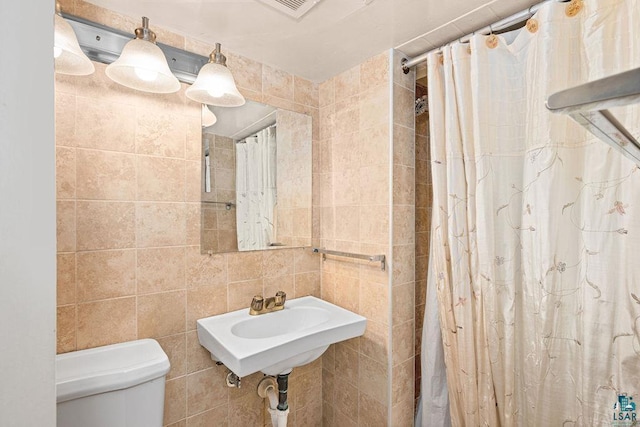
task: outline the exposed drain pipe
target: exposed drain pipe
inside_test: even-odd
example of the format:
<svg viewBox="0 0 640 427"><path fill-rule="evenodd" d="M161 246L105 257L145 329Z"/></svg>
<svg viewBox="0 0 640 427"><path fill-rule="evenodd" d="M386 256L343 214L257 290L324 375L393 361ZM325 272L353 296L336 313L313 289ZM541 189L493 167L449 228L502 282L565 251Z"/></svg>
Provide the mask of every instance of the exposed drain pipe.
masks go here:
<svg viewBox="0 0 640 427"><path fill-rule="evenodd" d="M269 398L269 412L271 415L272 423L273 427L286 427L289 410L287 400L288 377L289 373L284 375L279 375L277 380L272 376L265 376L258 385L258 395L262 398Z"/></svg>

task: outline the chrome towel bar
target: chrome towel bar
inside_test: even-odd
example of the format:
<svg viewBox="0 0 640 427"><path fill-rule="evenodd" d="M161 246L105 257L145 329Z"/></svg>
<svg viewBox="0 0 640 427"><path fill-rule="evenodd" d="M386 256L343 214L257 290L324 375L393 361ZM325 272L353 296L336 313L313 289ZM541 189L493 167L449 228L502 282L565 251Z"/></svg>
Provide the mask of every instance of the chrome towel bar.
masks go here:
<svg viewBox="0 0 640 427"><path fill-rule="evenodd" d="M322 254L324 259L326 255L353 258L366 260L372 262L381 262L381 269L384 271L386 268L386 258L384 254L374 255L361 254L346 252L330 250L321 248L312 248L313 252Z"/></svg>

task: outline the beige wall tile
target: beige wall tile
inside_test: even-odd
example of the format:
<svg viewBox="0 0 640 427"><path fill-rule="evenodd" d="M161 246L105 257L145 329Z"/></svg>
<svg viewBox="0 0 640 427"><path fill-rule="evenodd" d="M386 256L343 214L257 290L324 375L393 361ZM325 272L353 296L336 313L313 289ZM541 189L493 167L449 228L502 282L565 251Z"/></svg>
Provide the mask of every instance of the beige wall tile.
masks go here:
<svg viewBox="0 0 640 427"><path fill-rule="evenodd" d="M388 382L388 375L386 366L368 357L361 354L359 361L360 366L358 387L362 393L366 394L385 406L388 396L388 390L387 386Z"/></svg>
<svg viewBox="0 0 640 427"><path fill-rule="evenodd" d="M384 52L366 60L360 66L360 86L362 90L376 86L388 84L390 76L389 67L389 57L388 52Z"/></svg>
<svg viewBox="0 0 640 427"><path fill-rule="evenodd" d="M392 315L392 325L398 325L414 319L415 311L415 306L414 301L415 297L414 282L410 282L401 285L395 284L392 291L393 306Z"/></svg>
<svg viewBox="0 0 640 427"><path fill-rule="evenodd" d="M76 250L76 201L57 201L56 219L57 243L57 252L71 252Z"/></svg>
<svg viewBox="0 0 640 427"><path fill-rule="evenodd" d="M388 123L390 111L389 108L389 91L387 85L381 85L376 87L370 88L360 97L360 112L359 116L360 120L360 130L362 130L386 124Z"/></svg>
<svg viewBox="0 0 640 427"><path fill-rule="evenodd" d="M140 202L136 204L136 227L137 247L176 246L186 244L186 205L179 203L162 203Z"/></svg>
<svg viewBox="0 0 640 427"><path fill-rule="evenodd" d="M59 253L57 256L57 305L74 304L76 301L76 257L75 253Z"/></svg>
<svg viewBox="0 0 640 427"><path fill-rule="evenodd" d="M252 252L242 252L229 254L227 255L228 267L228 278L229 282L235 282L261 278L263 275L263 251L254 251Z"/></svg>
<svg viewBox="0 0 640 427"><path fill-rule="evenodd" d="M389 128L388 123L383 123L360 130L358 137L360 141L359 160L361 167L376 165L383 166L386 170L386 175L388 175L389 159Z"/></svg>
<svg viewBox="0 0 640 427"><path fill-rule="evenodd" d="M135 232L135 210L134 203L126 202L84 201L77 201L77 250L95 250L108 249L131 248L135 246L136 239Z"/></svg>
<svg viewBox="0 0 640 427"><path fill-rule="evenodd" d="M187 287L206 286L226 286L227 282L227 255L223 254L215 254L211 256L201 254L199 246L191 246L186 248L186 277Z"/></svg>
<svg viewBox="0 0 640 427"><path fill-rule="evenodd" d="M262 71L262 88L264 96L271 96L293 101L294 97L294 82L293 75L278 69L273 68L263 64Z"/></svg>
<svg viewBox="0 0 640 427"><path fill-rule="evenodd" d="M395 205L393 213L393 241L395 245L402 244L413 244L415 241L415 209L412 203L411 205Z"/></svg>
<svg viewBox="0 0 640 427"><path fill-rule="evenodd" d="M393 367L392 402L392 407L404 400L411 400L414 396L413 390L414 382L414 360L412 358L400 364Z"/></svg>
<svg viewBox="0 0 640 427"><path fill-rule="evenodd" d="M184 171L185 172L184 177L185 201L190 202L198 202L202 199L201 194L201 189L202 185L200 177L202 172L199 161L186 161Z"/></svg>
<svg viewBox="0 0 640 427"><path fill-rule="evenodd" d="M335 101L337 102L343 99L359 94L360 90L360 67L356 66L334 77L335 91Z"/></svg>
<svg viewBox="0 0 640 427"><path fill-rule="evenodd" d="M360 339L360 347L361 353L382 364L386 364L388 360L389 347L389 325L376 322L368 319L367 323L367 327L364 334Z"/></svg>
<svg viewBox="0 0 640 427"><path fill-rule="evenodd" d="M394 365L402 363L408 359L413 357L414 351L414 345L415 325L413 320L409 321L393 327L393 361Z"/></svg>
<svg viewBox="0 0 640 427"><path fill-rule="evenodd" d="M358 383L359 361L359 356L357 351L345 343L344 342L340 342L335 345L335 369L340 378L340 382L345 381L354 385Z"/></svg>
<svg viewBox="0 0 640 427"><path fill-rule="evenodd" d="M414 167L416 162L416 158L414 132L412 129L398 125L394 125L393 128L394 156L394 163L410 167Z"/></svg>
<svg viewBox="0 0 640 427"><path fill-rule="evenodd" d="M67 93L62 90L68 89L72 86L72 82L66 82L62 84L60 79L56 79L55 106L55 138L57 146L63 146L74 147L77 145L76 138L76 98L75 93ZM60 76L58 73L56 76Z"/></svg>
<svg viewBox="0 0 640 427"><path fill-rule="evenodd" d="M84 302L112 298L135 295L136 290L135 273L136 253L135 248L125 250L118 250L83 252L77 254L77 293L78 302Z"/></svg>
<svg viewBox="0 0 640 427"><path fill-rule="evenodd" d="M285 275L292 274L294 270L294 251L285 249L277 249L275 250L265 251L263 254L263 273L264 277L284 276Z"/></svg>
<svg viewBox="0 0 640 427"><path fill-rule="evenodd" d="M262 295L263 291L263 279L257 279L241 282L229 283L228 288L228 310L232 311L250 307L250 305L254 295Z"/></svg>
<svg viewBox="0 0 640 427"><path fill-rule="evenodd" d="M252 91L260 93L262 92L262 85L263 65L258 62L231 52L227 53L227 65L232 72L237 86Z"/></svg>
<svg viewBox="0 0 640 427"><path fill-rule="evenodd" d="M186 331L186 291L174 291L161 293L144 295L137 297L138 320L137 325L139 338L157 338L179 333Z"/></svg>
<svg viewBox="0 0 640 427"><path fill-rule="evenodd" d="M185 159L186 138L188 126L195 126L194 120L185 121L184 116L155 108L150 109L146 108L138 108L136 115L136 128L135 141L136 153L141 154L180 158Z"/></svg>
<svg viewBox="0 0 640 427"><path fill-rule="evenodd" d="M187 339L187 373L191 374L192 373L214 367L216 366L211 357L211 353L203 347L200 344L196 331L190 331L186 333Z"/></svg>
<svg viewBox="0 0 640 427"><path fill-rule="evenodd" d="M136 196L136 169L135 156L131 154L105 151L78 149L77 154L76 179L77 185L77 198L82 199L105 200L118 200L127 201L134 200Z"/></svg>
<svg viewBox="0 0 640 427"><path fill-rule="evenodd" d="M415 205L415 169L413 168L395 164L394 166L393 199L395 205Z"/></svg>
<svg viewBox="0 0 640 427"><path fill-rule="evenodd" d="M411 129L415 129L415 112L414 91L408 89L397 84L394 84L393 92L394 112L394 123Z"/></svg>
<svg viewBox="0 0 640 427"><path fill-rule="evenodd" d="M186 335L181 333L176 335L169 336L156 339L168 357L170 362L170 370L167 375L167 380L186 375Z"/></svg>
<svg viewBox="0 0 640 427"><path fill-rule="evenodd" d="M320 272L309 272L307 273L300 273L295 275L295 298L297 298L309 295L314 296L320 299L321 293L321 276Z"/></svg>
<svg viewBox="0 0 640 427"><path fill-rule="evenodd" d="M135 107L130 105L112 102L96 98L86 98L78 95L76 106L76 119L75 136L78 147L124 152L134 152L135 148L136 127L135 122Z"/></svg>
<svg viewBox="0 0 640 427"><path fill-rule="evenodd" d="M387 406L381 404L371 397L366 394L361 392L359 395L359 426L376 427L382 427L387 425L388 414L388 410Z"/></svg>
<svg viewBox="0 0 640 427"><path fill-rule="evenodd" d="M384 324L389 324L388 306L390 301L389 298L388 284L384 283L379 283L363 280L360 283L360 292L359 290L360 300L359 305L360 309L359 313L371 320Z"/></svg>
<svg viewBox="0 0 640 427"><path fill-rule="evenodd" d="M76 150L73 148L58 146L56 149L56 199L68 199L76 197Z"/></svg>
<svg viewBox="0 0 640 427"><path fill-rule="evenodd" d="M186 244L187 245L193 246L201 244L201 214L201 208L200 203L185 203L186 228L185 232Z"/></svg>
<svg viewBox="0 0 640 427"><path fill-rule="evenodd" d="M326 81L319 84L319 107L324 107L335 103L335 78L332 78Z"/></svg>
<svg viewBox="0 0 640 427"><path fill-rule="evenodd" d="M186 376L166 381L165 390L164 415L164 425L170 424L183 419L186 415Z"/></svg>
<svg viewBox="0 0 640 427"><path fill-rule="evenodd" d="M232 425L251 427L261 427L264 425L263 420L262 401L256 393L251 393L253 394L246 395L238 399L231 399L229 403L229 423Z"/></svg>
<svg viewBox="0 0 640 427"><path fill-rule="evenodd" d="M414 398L406 399L403 400L392 408L392 422L391 427L412 427L414 422Z"/></svg>
<svg viewBox="0 0 640 427"><path fill-rule="evenodd" d="M357 423L358 411L358 387L346 382L341 382L335 389L335 408L337 411L335 414L336 420L335 418L336 425L342 426L349 424L345 418Z"/></svg>
<svg viewBox="0 0 640 427"><path fill-rule="evenodd" d="M163 248L137 249L137 293L142 294L173 290L182 289L186 288L185 275L185 247L167 247Z"/></svg>
<svg viewBox="0 0 640 427"><path fill-rule="evenodd" d="M361 215L360 228L360 234L363 242L378 243L383 244L388 242L389 224L389 210L387 205L370 205L362 208L363 214Z"/></svg>
<svg viewBox="0 0 640 427"><path fill-rule="evenodd" d="M226 374L226 367L216 367L196 372L187 376L187 415L191 416L227 403L228 401L228 389L225 383L224 377Z"/></svg>
<svg viewBox="0 0 640 427"><path fill-rule="evenodd" d="M196 322L198 319L221 314L227 312L227 291L226 287L216 287L206 286L187 290L187 330L192 330L196 329Z"/></svg>
<svg viewBox="0 0 640 427"><path fill-rule="evenodd" d="M76 350L76 305L67 305L65 306L61 306L57 308L57 353L63 353Z"/></svg>
<svg viewBox="0 0 640 427"><path fill-rule="evenodd" d="M412 282L415 280L415 255L416 257L415 249L416 245L412 244L406 244L404 245L395 245L393 248L393 276L394 284L402 284ZM423 243L428 245L428 241Z"/></svg>
<svg viewBox="0 0 640 427"><path fill-rule="evenodd" d="M360 206L336 206L335 211L335 230L336 236L340 236L341 240L360 241Z"/></svg>
<svg viewBox="0 0 640 427"><path fill-rule="evenodd" d="M146 201L172 201L176 202L185 200L185 160L166 158L141 156L137 156L137 200Z"/></svg>
<svg viewBox="0 0 640 427"><path fill-rule="evenodd" d="M319 95L318 84L312 82L308 80L295 76L294 77L294 98L295 102L301 104L309 106L313 106L317 107L319 104Z"/></svg>
<svg viewBox="0 0 640 427"><path fill-rule="evenodd" d="M290 274L289 275L273 277L267 277L263 278L263 290L262 295L267 297L274 296L278 291L282 291L286 293L286 298L289 299L297 298L298 297L295 291L294 279L294 275Z"/></svg>
<svg viewBox="0 0 640 427"><path fill-rule="evenodd" d="M77 349L82 349L123 342L136 339L136 297L127 297L80 304L77 306L78 314L77 345Z"/></svg>
<svg viewBox="0 0 640 427"><path fill-rule="evenodd" d="M364 166L359 169L360 201L360 205L385 205L389 203L389 193L388 189L389 185L388 165L377 164L372 166Z"/></svg>
<svg viewBox="0 0 640 427"><path fill-rule="evenodd" d="M186 427L225 427L229 425L229 409L228 405L223 405L188 418L186 419Z"/></svg>

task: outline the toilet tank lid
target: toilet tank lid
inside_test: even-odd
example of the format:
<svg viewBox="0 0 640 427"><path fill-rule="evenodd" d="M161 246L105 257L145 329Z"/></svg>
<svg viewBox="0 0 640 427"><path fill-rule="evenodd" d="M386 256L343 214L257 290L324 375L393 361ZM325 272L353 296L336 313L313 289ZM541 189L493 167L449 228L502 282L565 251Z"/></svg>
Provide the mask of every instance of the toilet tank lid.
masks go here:
<svg viewBox="0 0 640 427"><path fill-rule="evenodd" d="M58 403L78 398L106 392L128 388L166 375L170 367L169 359L156 340L150 339L139 340L61 354L56 356L56 387Z"/></svg>

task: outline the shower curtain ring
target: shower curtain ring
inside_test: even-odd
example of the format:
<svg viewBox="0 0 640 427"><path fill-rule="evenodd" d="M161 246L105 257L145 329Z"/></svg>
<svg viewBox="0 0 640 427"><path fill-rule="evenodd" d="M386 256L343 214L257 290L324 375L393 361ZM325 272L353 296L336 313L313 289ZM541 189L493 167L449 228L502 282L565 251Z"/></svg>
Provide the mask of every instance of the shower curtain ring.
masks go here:
<svg viewBox="0 0 640 427"><path fill-rule="evenodd" d="M493 31L491 23L489 26L490 33L488 37L486 38L485 42L486 46L490 49L495 49L498 45L498 40L497 36L493 34Z"/></svg>

